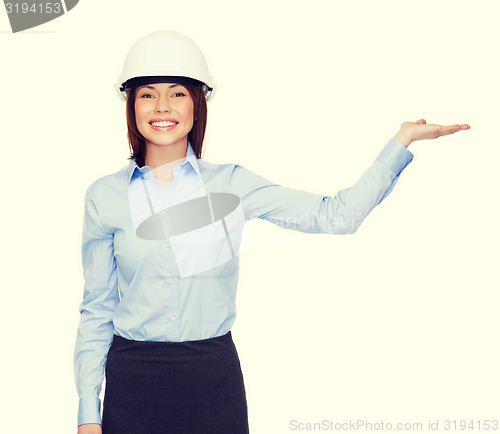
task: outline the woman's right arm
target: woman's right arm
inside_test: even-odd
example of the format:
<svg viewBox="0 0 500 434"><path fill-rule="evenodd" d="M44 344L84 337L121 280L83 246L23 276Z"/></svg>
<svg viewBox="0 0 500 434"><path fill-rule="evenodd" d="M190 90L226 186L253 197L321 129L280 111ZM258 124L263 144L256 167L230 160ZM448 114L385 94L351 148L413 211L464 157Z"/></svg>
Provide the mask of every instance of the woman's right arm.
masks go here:
<svg viewBox="0 0 500 434"><path fill-rule="evenodd" d="M98 210L100 205L92 186L87 189L85 197L85 205L82 240L82 263L85 282L84 287L84 296L80 308L81 315L76 339L74 357L74 371L76 385L79 397L78 418L78 433L100 433L101 415L100 416L101 402L99 397L105 372L106 357L114 335L113 314L119 299L114 252L114 233L102 223Z"/></svg>
<svg viewBox="0 0 500 434"><path fill-rule="evenodd" d="M77 434L102 434L101 424L83 424L78 427L78 429Z"/></svg>

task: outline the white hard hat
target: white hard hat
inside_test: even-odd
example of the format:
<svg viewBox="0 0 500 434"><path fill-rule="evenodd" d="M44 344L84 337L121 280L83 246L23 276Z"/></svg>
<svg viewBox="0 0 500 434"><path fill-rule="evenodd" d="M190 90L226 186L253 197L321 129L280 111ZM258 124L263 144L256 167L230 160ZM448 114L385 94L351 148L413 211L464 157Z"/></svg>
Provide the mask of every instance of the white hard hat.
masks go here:
<svg viewBox="0 0 500 434"><path fill-rule="evenodd" d="M177 32L171 31L157 31L138 39L128 52L125 60L122 73L118 78L115 88L122 99L126 100L126 90L147 84L163 82L173 82L202 88L207 102L214 93L215 85L212 77L209 73L208 67L204 56L197 44L191 39Z"/></svg>

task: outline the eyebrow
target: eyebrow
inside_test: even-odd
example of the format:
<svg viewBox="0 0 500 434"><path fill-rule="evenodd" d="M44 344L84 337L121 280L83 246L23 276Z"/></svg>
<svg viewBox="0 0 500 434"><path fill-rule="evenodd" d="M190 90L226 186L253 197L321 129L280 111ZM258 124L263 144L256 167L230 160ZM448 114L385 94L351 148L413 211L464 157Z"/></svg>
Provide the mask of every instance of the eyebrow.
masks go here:
<svg viewBox="0 0 500 434"><path fill-rule="evenodd" d="M147 85L145 85L143 86L140 87L143 88L155 89L155 87L153 86ZM177 86L181 86L178 84L173 84L169 86L169 89Z"/></svg>

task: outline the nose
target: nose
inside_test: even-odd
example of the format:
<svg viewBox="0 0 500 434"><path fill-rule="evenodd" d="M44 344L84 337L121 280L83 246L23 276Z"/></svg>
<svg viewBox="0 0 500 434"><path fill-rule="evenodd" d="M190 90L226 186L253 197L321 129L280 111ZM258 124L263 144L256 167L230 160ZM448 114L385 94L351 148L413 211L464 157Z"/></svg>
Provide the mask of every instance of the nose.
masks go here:
<svg viewBox="0 0 500 434"><path fill-rule="evenodd" d="M160 113L161 112L169 112L171 111L171 107L169 102L167 96L163 95L159 95L156 102L155 111L156 112Z"/></svg>

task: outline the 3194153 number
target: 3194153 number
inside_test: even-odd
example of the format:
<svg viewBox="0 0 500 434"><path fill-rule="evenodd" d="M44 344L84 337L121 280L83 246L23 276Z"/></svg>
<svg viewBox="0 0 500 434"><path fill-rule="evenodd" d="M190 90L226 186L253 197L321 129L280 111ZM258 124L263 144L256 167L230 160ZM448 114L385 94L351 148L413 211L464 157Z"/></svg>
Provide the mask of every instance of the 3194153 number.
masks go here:
<svg viewBox="0 0 500 434"><path fill-rule="evenodd" d="M24 2L22 3L18 2L13 3L4 3L8 14L61 14L61 3L53 2L55 3L35 3L37 2L30 3Z"/></svg>

